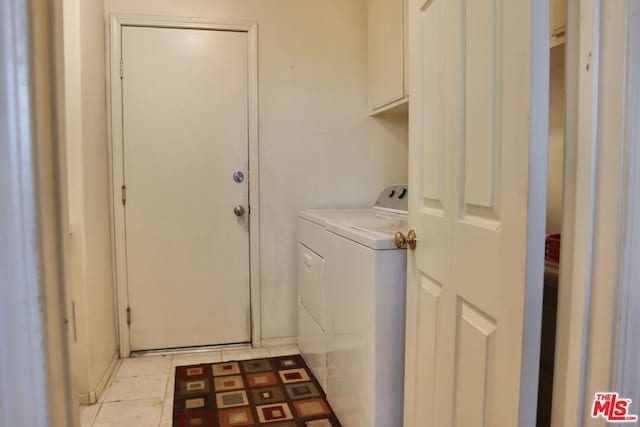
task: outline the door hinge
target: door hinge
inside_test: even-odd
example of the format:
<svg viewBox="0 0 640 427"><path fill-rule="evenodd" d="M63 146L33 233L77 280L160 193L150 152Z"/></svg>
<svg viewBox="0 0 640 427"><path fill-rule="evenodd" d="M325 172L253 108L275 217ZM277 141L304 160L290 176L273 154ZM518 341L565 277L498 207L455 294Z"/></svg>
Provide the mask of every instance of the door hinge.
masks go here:
<svg viewBox="0 0 640 427"><path fill-rule="evenodd" d="M121 59L120 64L120 78L123 79L123 59Z"/></svg>
<svg viewBox="0 0 640 427"><path fill-rule="evenodd" d="M121 195L122 205L125 206L126 204L126 185L122 185L121 190Z"/></svg>
<svg viewBox="0 0 640 427"><path fill-rule="evenodd" d="M131 308L129 307L127 307L126 312L126 316L127 324L130 328L131 324Z"/></svg>

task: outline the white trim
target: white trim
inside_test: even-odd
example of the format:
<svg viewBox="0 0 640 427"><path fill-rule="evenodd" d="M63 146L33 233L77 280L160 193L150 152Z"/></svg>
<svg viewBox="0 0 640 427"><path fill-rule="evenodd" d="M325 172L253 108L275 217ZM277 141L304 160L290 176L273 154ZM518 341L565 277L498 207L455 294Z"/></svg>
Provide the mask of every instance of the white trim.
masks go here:
<svg viewBox="0 0 640 427"><path fill-rule="evenodd" d="M610 2L599 0L569 0L567 47L567 116L565 170L565 214L563 224L562 263L559 291L552 427L601 425L589 416L593 393L600 391L616 391L634 399L633 411L638 412L637 402L640 397L640 369L637 364L640 347L637 331L627 328L640 322L638 284L640 269L637 264L640 235L640 228L637 217L640 212L640 151L638 146L640 142L640 89L637 85L640 77L640 6L633 0Z"/></svg>
<svg viewBox="0 0 640 427"><path fill-rule="evenodd" d="M111 69L111 58L113 54L113 49L106 47L104 52L105 58L106 94L107 111L106 118L106 127L108 172L110 220L111 255L113 284L114 318L116 337L116 349L119 356L122 357L121 344L121 331L120 318L118 309L119 305L117 279L118 281L116 236L117 234L116 225L115 200L114 181L115 183L114 162L112 145L113 137L112 96L113 85L111 81L112 70ZM111 22L107 18L106 25L107 40L112 31Z"/></svg>
<svg viewBox="0 0 640 427"><path fill-rule="evenodd" d="M262 347L266 348L284 346L297 345L298 341L297 337L293 336L291 337L268 338L262 339Z"/></svg>
<svg viewBox="0 0 640 427"><path fill-rule="evenodd" d="M640 366L638 362L640 355L640 336L636 328L640 323L640 267L637 261L640 257L640 123L638 119L640 115L640 2L629 2L625 12L627 19L626 25L627 33L625 98L624 103L624 138L625 145L623 153L623 206L621 231L621 261L619 269L620 284L614 318L618 321L616 339L615 389L625 397L633 399L632 410L635 414L640 413Z"/></svg>
<svg viewBox="0 0 640 427"><path fill-rule="evenodd" d="M43 317L38 309L39 305L37 301L40 295L37 247L33 244L36 239L35 184L33 180L31 117L22 113L30 110L29 85L30 70L26 61L29 55L25 2L14 0L0 3L0 24L4 29L0 34L0 86L3 95L0 100L0 195L0 340L2 347L0 362L0 425L46 426L47 413L45 385L45 353L42 327ZM29 401L34 403L28 406L19 403Z"/></svg>
<svg viewBox="0 0 640 427"><path fill-rule="evenodd" d="M64 152L64 118L61 84L62 69L61 5L58 1L38 3L22 0L3 0L0 5L0 93L0 195L0 347L0 425L44 427L49 425L70 426L75 422L69 367L65 308L64 253L64 162L59 158Z"/></svg>
<svg viewBox="0 0 640 427"><path fill-rule="evenodd" d="M258 102L258 24L254 21L215 19L176 18L170 17L127 15L112 15L110 29L111 44L109 61L110 67L110 120L111 140L112 199L114 230L115 270L117 297L117 314L121 357L129 357L131 352L129 338L129 329L126 323L126 309L128 305L124 235L124 211L121 204L119 189L123 183L122 134L122 86L120 76L121 40L121 30L123 26L139 26L242 31L248 33L248 91L249 159L250 249L250 275L252 346L261 348L261 317L259 237L260 213L259 183Z"/></svg>
<svg viewBox="0 0 640 427"><path fill-rule="evenodd" d="M79 394L79 404L84 406L96 404L102 395L106 390L108 383L114 378L121 360L118 353L116 352L108 366L107 369L94 390L90 392Z"/></svg>
<svg viewBox="0 0 640 427"><path fill-rule="evenodd" d="M249 183L250 227L250 256L251 307L252 347L262 347L261 304L261 292L260 279L261 275L260 240L260 205L259 188L261 180L259 166L259 113L258 72L259 68L258 57L258 22L245 23L248 34L249 55L248 62L248 92L249 98L248 102L249 108L248 113L249 135Z"/></svg>
<svg viewBox="0 0 640 427"><path fill-rule="evenodd" d="M562 267L560 271L553 394L552 427L582 425L581 418L583 413L586 359L588 345L589 313L591 294L595 207L597 142L598 83L599 73L599 0L569 0L567 7L566 80L566 102L564 194L563 234L561 252Z"/></svg>

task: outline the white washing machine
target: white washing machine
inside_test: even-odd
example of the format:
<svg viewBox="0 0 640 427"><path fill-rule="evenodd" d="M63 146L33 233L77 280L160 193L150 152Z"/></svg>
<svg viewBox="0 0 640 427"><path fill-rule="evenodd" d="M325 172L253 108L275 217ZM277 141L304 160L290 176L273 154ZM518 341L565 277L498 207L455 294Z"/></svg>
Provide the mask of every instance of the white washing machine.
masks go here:
<svg viewBox="0 0 640 427"><path fill-rule="evenodd" d="M407 232L407 186L390 186L381 193L374 207L369 209L308 211L300 212L298 221L299 241L298 270L299 294L298 316L299 346L303 355L325 390L328 399L344 427L389 427L402 425L406 264L406 250L395 248L394 237L397 231Z"/></svg>

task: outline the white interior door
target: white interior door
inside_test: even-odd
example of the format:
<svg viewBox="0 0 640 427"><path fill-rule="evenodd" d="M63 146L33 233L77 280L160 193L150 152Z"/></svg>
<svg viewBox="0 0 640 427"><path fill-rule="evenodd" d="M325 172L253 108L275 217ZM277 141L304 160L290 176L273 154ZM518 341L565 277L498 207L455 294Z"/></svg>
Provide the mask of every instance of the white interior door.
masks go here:
<svg viewBox="0 0 640 427"><path fill-rule="evenodd" d="M405 427L487 426L496 427L535 426L544 254L548 87L548 3L536 0L411 0L410 64L411 68L410 133L410 226L417 231L417 248L409 253L408 268L405 410Z"/></svg>
<svg viewBox="0 0 640 427"><path fill-rule="evenodd" d="M123 126L124 180L126 187L125 223L128 296L131 316L130 333L131 350L153 349L244 342L250 341L250 317L248 181L234 182L234 171L248 172L248 156L247 79L248 37L246 32L124 26L122 32L123 87ZM236 216L233 209L238 204L248 208L244 215Z"/></svg>

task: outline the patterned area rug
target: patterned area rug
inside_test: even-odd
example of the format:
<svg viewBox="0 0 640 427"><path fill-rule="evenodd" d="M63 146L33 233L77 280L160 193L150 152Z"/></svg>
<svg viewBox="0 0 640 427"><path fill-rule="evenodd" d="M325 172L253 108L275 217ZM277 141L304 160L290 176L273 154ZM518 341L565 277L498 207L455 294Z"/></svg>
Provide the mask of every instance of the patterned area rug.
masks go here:
<svg viewBox="0 0 640 427"><path fill-rule="evenodd" d="M196 426L209 427L263 426L274 427L341 427L317 381L300 355L188 366L176 367L173 421L173 427L192 427Z"/></svg>

